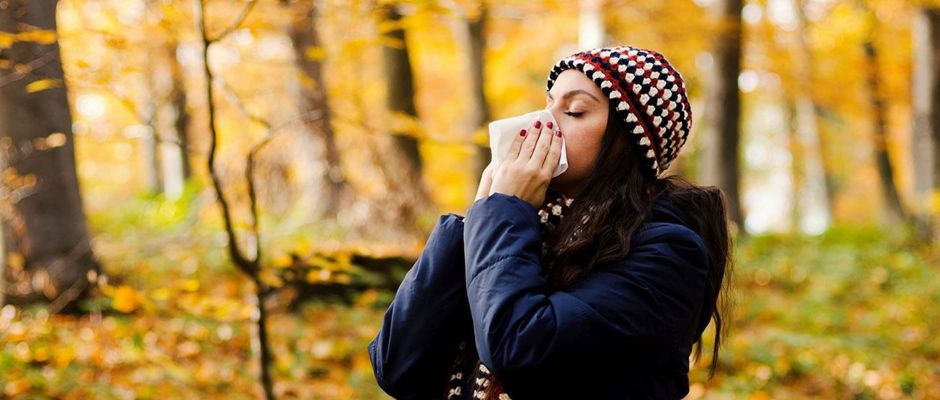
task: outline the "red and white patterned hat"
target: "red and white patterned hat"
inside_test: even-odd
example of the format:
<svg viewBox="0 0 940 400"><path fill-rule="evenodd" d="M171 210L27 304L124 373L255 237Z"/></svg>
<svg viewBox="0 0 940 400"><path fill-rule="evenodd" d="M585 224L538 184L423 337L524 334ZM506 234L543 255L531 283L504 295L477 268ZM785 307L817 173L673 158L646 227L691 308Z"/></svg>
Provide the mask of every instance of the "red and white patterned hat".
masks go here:
<svg viewBox="0 0 940 400"><path fill-rule="evenodd" d="M645 167L645 171L655 177L659 176L676 156L689 135L692 120L691 109L680 73L672 67L663 55L655 51L627 46L600 48L579 52L558 61L551 70L547 82L547 90L551 89L559 74L568 68L581 71L598 86L609 99L613 107L626 124L629 133L634 136L636 147Z"/></svg>

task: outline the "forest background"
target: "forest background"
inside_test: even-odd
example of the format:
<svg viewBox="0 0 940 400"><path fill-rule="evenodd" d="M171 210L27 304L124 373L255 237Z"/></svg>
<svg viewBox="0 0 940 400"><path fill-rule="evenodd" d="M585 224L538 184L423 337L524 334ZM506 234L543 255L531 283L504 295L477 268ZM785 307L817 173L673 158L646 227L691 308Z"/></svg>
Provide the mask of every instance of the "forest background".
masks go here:
<svg viewBox="0 0 940 400"><path fill-rule="evenodd" d="M684 76L693 106L692 135L670 171L726 192L735 229L734 309L715 378L706 380L713 325L705 332L705 357L692 366L690 398L940 398L940 340L930 327L940 326L940 245L940 3L893 0L635 0L525 1L415 0L0 0L0 213L3 229L0 293L0 399L252 398L387 399L374 381L367 348L396 289L441 214L467 210L489 156L487 122L544 108L546 72L557 59L594 46L630 45L662 51Z"/></svg>

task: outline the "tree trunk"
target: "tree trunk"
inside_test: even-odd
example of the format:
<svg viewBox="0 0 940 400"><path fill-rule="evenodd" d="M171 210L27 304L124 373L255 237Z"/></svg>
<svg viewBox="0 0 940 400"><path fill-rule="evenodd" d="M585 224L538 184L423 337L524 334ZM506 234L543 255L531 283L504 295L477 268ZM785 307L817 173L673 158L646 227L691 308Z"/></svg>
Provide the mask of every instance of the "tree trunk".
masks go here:
<svg viewBox="0 0 940 400"><path fill-rule="evenodd" d="M190 116L186 94L185 81L182 70L176 57L176 50L174 49L173 57L170 60L172 68L173 82L172 103L174 111L174 125L176 133L176 137L179 142L179 150L182 156L181 163L181 167L184 180L187 180L193 176L192 166L189 159L190 151L189 126Z"/></svg>
<svg viewBox="0 0 940 400"><path fill-rule="evenodd" d="M796 29L798 48L794 59L797 88L794 98L794 107L796 122L796 135L797 143L804 156L801 163L793 168L804 170L801 185L794 188L798 192L798 201L794 206L800 208L802 216L798 224L803 231L818 232L825 229L831 224L833 213L833 200L834 192L831 184L832 180L825 163L825 148L819 124L819 107L813 97L812 88L814 83L813 56L807 36L807 22L803 8L803 0L793 0L793 6L798 25Z"/></svg>
<svg viewBox="0 0 940 400"><path fill-rule="evenodd" d="M875 18L871 10L864 10L869 16L871 23L870 30L863 46L867 67L867 84L869 91L870 106L874 120L873 133L873 148L878 170L884 202L885 219L890 225L898 224L906 220L906 214L903 208L894 179L893 167L887 149L887 124L886 107L883 97L881 96L879 83L880 73L877 56L877 50L874 42Z"/></svg>
<svg viewBox="0 0 940 400"><path fill-rule="evenodd" d="M742 26L741 19L742 0L720 0L715 10L720 23L721 31L715 36L713 53L714 62L710 69L708 100L705 113L706 127L702 181L716 186L725 192L728 200L730 218L737 226L744 233L744 219L741 208L739 191L740 179L739 145L740 137L739 121L740 115L740 96L737 82L741 69Z"/></svg>
<svg viewBox="0 0 940 400"><path fill-rule="evenodd" d="M139 146L143 156L144 164L143 168L144 176L144 183L147 193L151 195L157 195L163 192L164 186L164 182L161 169L160 148L160 141L157 136L158 134L158 122L156 118L156 107L151 107L149 113L147 125L146 123L145 135L140 138ZM146 101L153 101L152 97Z"/></svg>
<svg viewBox="0 0 940 400"><path fill-rule="evenodd" d="M160 137L161 129L159 115L160 108L159 91L159 75L161 71L157 59L151 52L147 52L148 59L144 67L144 76L148 78L146 82L147 90L138 90L131 96L139 106L134 107L141 126L141 135L138 143L142 156L143 164L144 182L146 192L151 195L157 195L164 192L164 181L161 167L160 146L162 141Z"/></svg>
<svg viewBox="0 0 940 400"><path fill-rule="evenodd" d="M331 115L325 83L323 77L321 60L317 54L322 45L316 28L317 12L315 2L311 0L302 0L296 1L282 0L281 4L289 7L295 5L301 9L293 18L289 30L295 55L295 61L300 74L301 91L300 112L310 133L320 138L323 145L322 158L325 162L325 191L323 213L328 216L335 216L341 206L349 201L351 194L341 163L340 152L337 146L331 123Z"/></svg>
<svg viewBox="0 0 940 400"><path fill-rule="evenodd" d="M186 104L184 80L176 55L178 43L171 38L155 44L147 62L148 90L138 93L136 103L145 105L138 118L150 128L146 136L141 138L141 146L145 162L145 181L149 192L163 195L169 199L178 199L182 194L186 180L192 174L189 162L187 129L189 116Z"/></svg>
<svg viewBox="0 0 940 400"><path fill-rule="evenodd" d="M832 197L829 183L831 179L826 170L822 155L821 135L818 123L818 109L810 93L802 92L796 94L793 107L795 120L795 130L794 135L803 156L800 164L794 165L794 169L802 169L802 179L799 186L795 186L797 202L793 205L799 209L801 215L798 225L803 232L818 232L824 230L832 223Z"/></svg>
<svg viewBox="0 0 940 400"><path fill-rule="evenodd" d="M932 226L935 212L934 203L940 191L940 8L923 8L918 14L914 29L914 65L912 99L914 113L912 143L914 182L915 210L918 236L925 241L931 241L934 234Z"/></svg>
<svg viewBox="0 0 940 400"><path fill-rule="evenodd" d="M88 273L99 269L90 244L76 172L72 123L58 41L49 43L17 42L2 51L0 58L8 60L15 66L27 66L32 71L17 77L11 69L2 72L13 79L0 86L0 144L2 149L4 175L10 177L3 179L3 206L4 277L6 284L5 303L20 304L49 301L52 311L74 311L78 302L90 287ZM56 32L56 0L36 0L27 2L8 2L6 8L0 8L0 32L16 33L28 27ZM44 80L52 85L43 87Z"/></svg>
<svg viewBox="0 0 940 400"><path fill-rule="evenodd" d="M413 131L410 132L396 122L402 119L417 121L418 117L414 100L416 93L413 81L413 76L405 30L401 25L403 18L396 4L384 4L379 9L382 23L391 25L391 29L385 33L386 39L383 49L383 61L386 73L387 97L387 106L393 119L390 123L394 146L398 151L401 161L393 161L397 164L390 170L399 175L396 179L404 188L400 190L390 189L401 197L395 206L402 215L402 220L411 225L411 229L417 228L418 210L427 209L431 204L423 179L423 164L419 150L419 142ZM418 124L407 123L412 127Z"/></svg>
<svg viewBox="0 0 940 400"><path fill-rule="evenodd" d="M415 91L409 52L406 39L405 31L400 25L402 18L397 6L393 4L382 6L383 21L396 25L385 35L397 44L387 44L383 46L383 55L385 68L387 75L387 106L392 113L400 113L407 117L417 118L417 113L414 101ZM418 140L406 132L392 132L397 146L406 158L410 165L409 167L419 175L423 167L418 147Z"/></svg>
<svg viewBox="0 0 940 400"><path fill-rule="evenodd" d="M184 74L177 57L178 44L175 40L165 45L165 58L168 68L170 88L166 100L169 104L171 125L171 134L168 140L162 140L162 154L164 162L164 174L168 189L164 191L172 198L175 191L181 189L182 184L192 176L192 168L189 158L189 125L190 117L187 100ZM172 176L172 187L180 186L178 188L170 188Z"/></svg>
<svg viewBox="0 0 940 400"><path fill-rule="evenodd" d="M602 46L606 40L606 31L604 23L604 16L601 11L603 0L580 0L579 19L579 30L578 34L579 48L584 49L590 49Z"/></svg>
<svg viewBox="0 0 940 400"><path fill-rule="evenodd" d="M163 194L167 199L178 199L182 194L186 180L191 174L191 167L189 163L187 130L189 117L186 104L184 80L176 55L178 44L174 39L154 46L154 53L148 64L149 92L141 93L138 102L142 104L149 104L141 117L151 129L148 135L143 138L142 146L146 162L147 185L150 192Z"/></svg>
<svg viewBox="0 0 940 400"><path fill-rule="evenodd" d="M798 115L795 100L790 96L785 96L783 106L785 110L786 120L788 128L788 148L791 155L790 169L792 185L790 223L790 231L795 231L799 229L803 222L804 213L801 206L802 202L802 190L805 179L805 175L802 167L805 157L802 144L799 135L800 128Z"/></svg>
<svg viewBox="0 0 940 400"><path fill-rule="evenodd" d="M485 72L486 24L488 16L488 8L484 2L480 7L479 14L474 18L467 18L469 60L470 64L470 74L473 108L473 116L470 122L471 131L477 131L481 129L486 133L486 127L491 118L490 108L485 95ZM477 168L474 175L477 186L484 170L491 160L491 150L489 146L485 146L475 141L476 147Z"/></svg>

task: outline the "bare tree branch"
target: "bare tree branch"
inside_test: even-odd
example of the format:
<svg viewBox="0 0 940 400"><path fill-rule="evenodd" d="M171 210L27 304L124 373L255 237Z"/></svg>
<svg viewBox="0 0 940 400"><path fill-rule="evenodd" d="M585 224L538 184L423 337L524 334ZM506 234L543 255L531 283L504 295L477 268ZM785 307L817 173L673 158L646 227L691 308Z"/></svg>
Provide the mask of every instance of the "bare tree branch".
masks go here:
<svg viewBox="0 0 940 400"><path fill-rule="evenodd" d="M220 79L220 85L231 102L250 120L265 128L265 139L253 145L249 152L245 177L248 184L250 204L252 219L252 228L254 236L256 253L255 258L260 265L261 254L260 229L257 194L254 176L256 165L257 156L264 147L279 133L285 128L294 124L315 121L322 117L322 112L318 110L312 110L297 118L275 127L267 120L249 111L241 99L224 79Z"/></svg>
<svg viewBox="0 0 940 400"><path fill-rule="evenodd" d="M216 126L216 111L213 87L215 79L209 61L209 48L214 41L207 36L206 29L205 0L198 0L196 4L195 17L198 23L198 31L203 43L202 58L206 83L207 107L209 115L210 141L208 161L209 170L222 212L227 235L230 255L237 268L244 272L255 283L255 311L252 315L253 341L253 348L258 348L260 377L265 398L269 400L275 399L270 368L273 359L267 336L265 300L272 289L261 279L260 248L260 236L258 232L258 216L256 195L252 177L254 157L250 155L246 174L249 179L251 202L256 250L254 257L249 260L238 246L238 242L233 226L231 214L215 164L218 142L218 130ZM241 25L256 1L249 0L237 22L215 39L220 39ZM270 125L265 121L270 133ZM266 143L267 139L261 143Z"/></svg>
<svg viewBox="0 0 940 400"><path fill-rule="evenodd" d="M249 260L244 254L239 246L233 223L229 204L224 195L221 181L215 163L218 141L218 131L216 125L216 110L214 104L214 92L212 88L214 81L214 75L210 66L208 52L212 42L206 35L206 24L204 12L204 0L199 0L196 15L199 32L202 38L203 44L202 58L205 75L207 79L207 105L209 116L210 142L209 146L208 163L211 178L221 206L225 228L228 238L228 246L230 255L237 267L250 277L257 281L256 273L259 268L256 260Z"/></svg>
<svg viewBox="0 0 940 400"><path fill-rule="evenodd" d="M0 87L4 86L10 83L24 78L30 75L33 71L46 65L55 58L55 52L50 49L50 50L43 52L43 55L24 65L19 69L13 68L13 71L7 74L0 75Z"/></svg>
<svg viewBox="0 0 940 400"><path fill-rule="evenodd" d="M213 43L217 42L223 39L230 34L241 27L250 12L253 8L257 2L256 0L248 0L239 16L237 17L236 21L227 28L222 32L213 38L208 41ZM204 8L204 2L203 5Z"/></svg>

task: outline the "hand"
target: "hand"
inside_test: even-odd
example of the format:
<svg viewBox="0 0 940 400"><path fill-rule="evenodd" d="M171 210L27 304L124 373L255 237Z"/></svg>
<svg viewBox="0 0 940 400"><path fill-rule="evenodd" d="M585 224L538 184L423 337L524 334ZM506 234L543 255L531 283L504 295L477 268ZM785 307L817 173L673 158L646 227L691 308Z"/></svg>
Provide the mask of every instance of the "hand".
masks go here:
<svg viewBox="0 0 940 400"><path fill-rule="evenodd" d="M544 201L546 192L554 171L560 159L562 144L564 139L558 127L536 120L514 140L505 158L493 173L493 179L490 189L490 193L498 192L508 195L514 195L527 202L538 210Z"/></svg>
<svg viewBox="0 0 940 400"><path fill-rule="evenodd" d="M494 163L492 160L485 168L482 174L479 185L474 202L482 198L488 197L491 193L490 191L493 178L493 171L495 168Z"/></svg>

